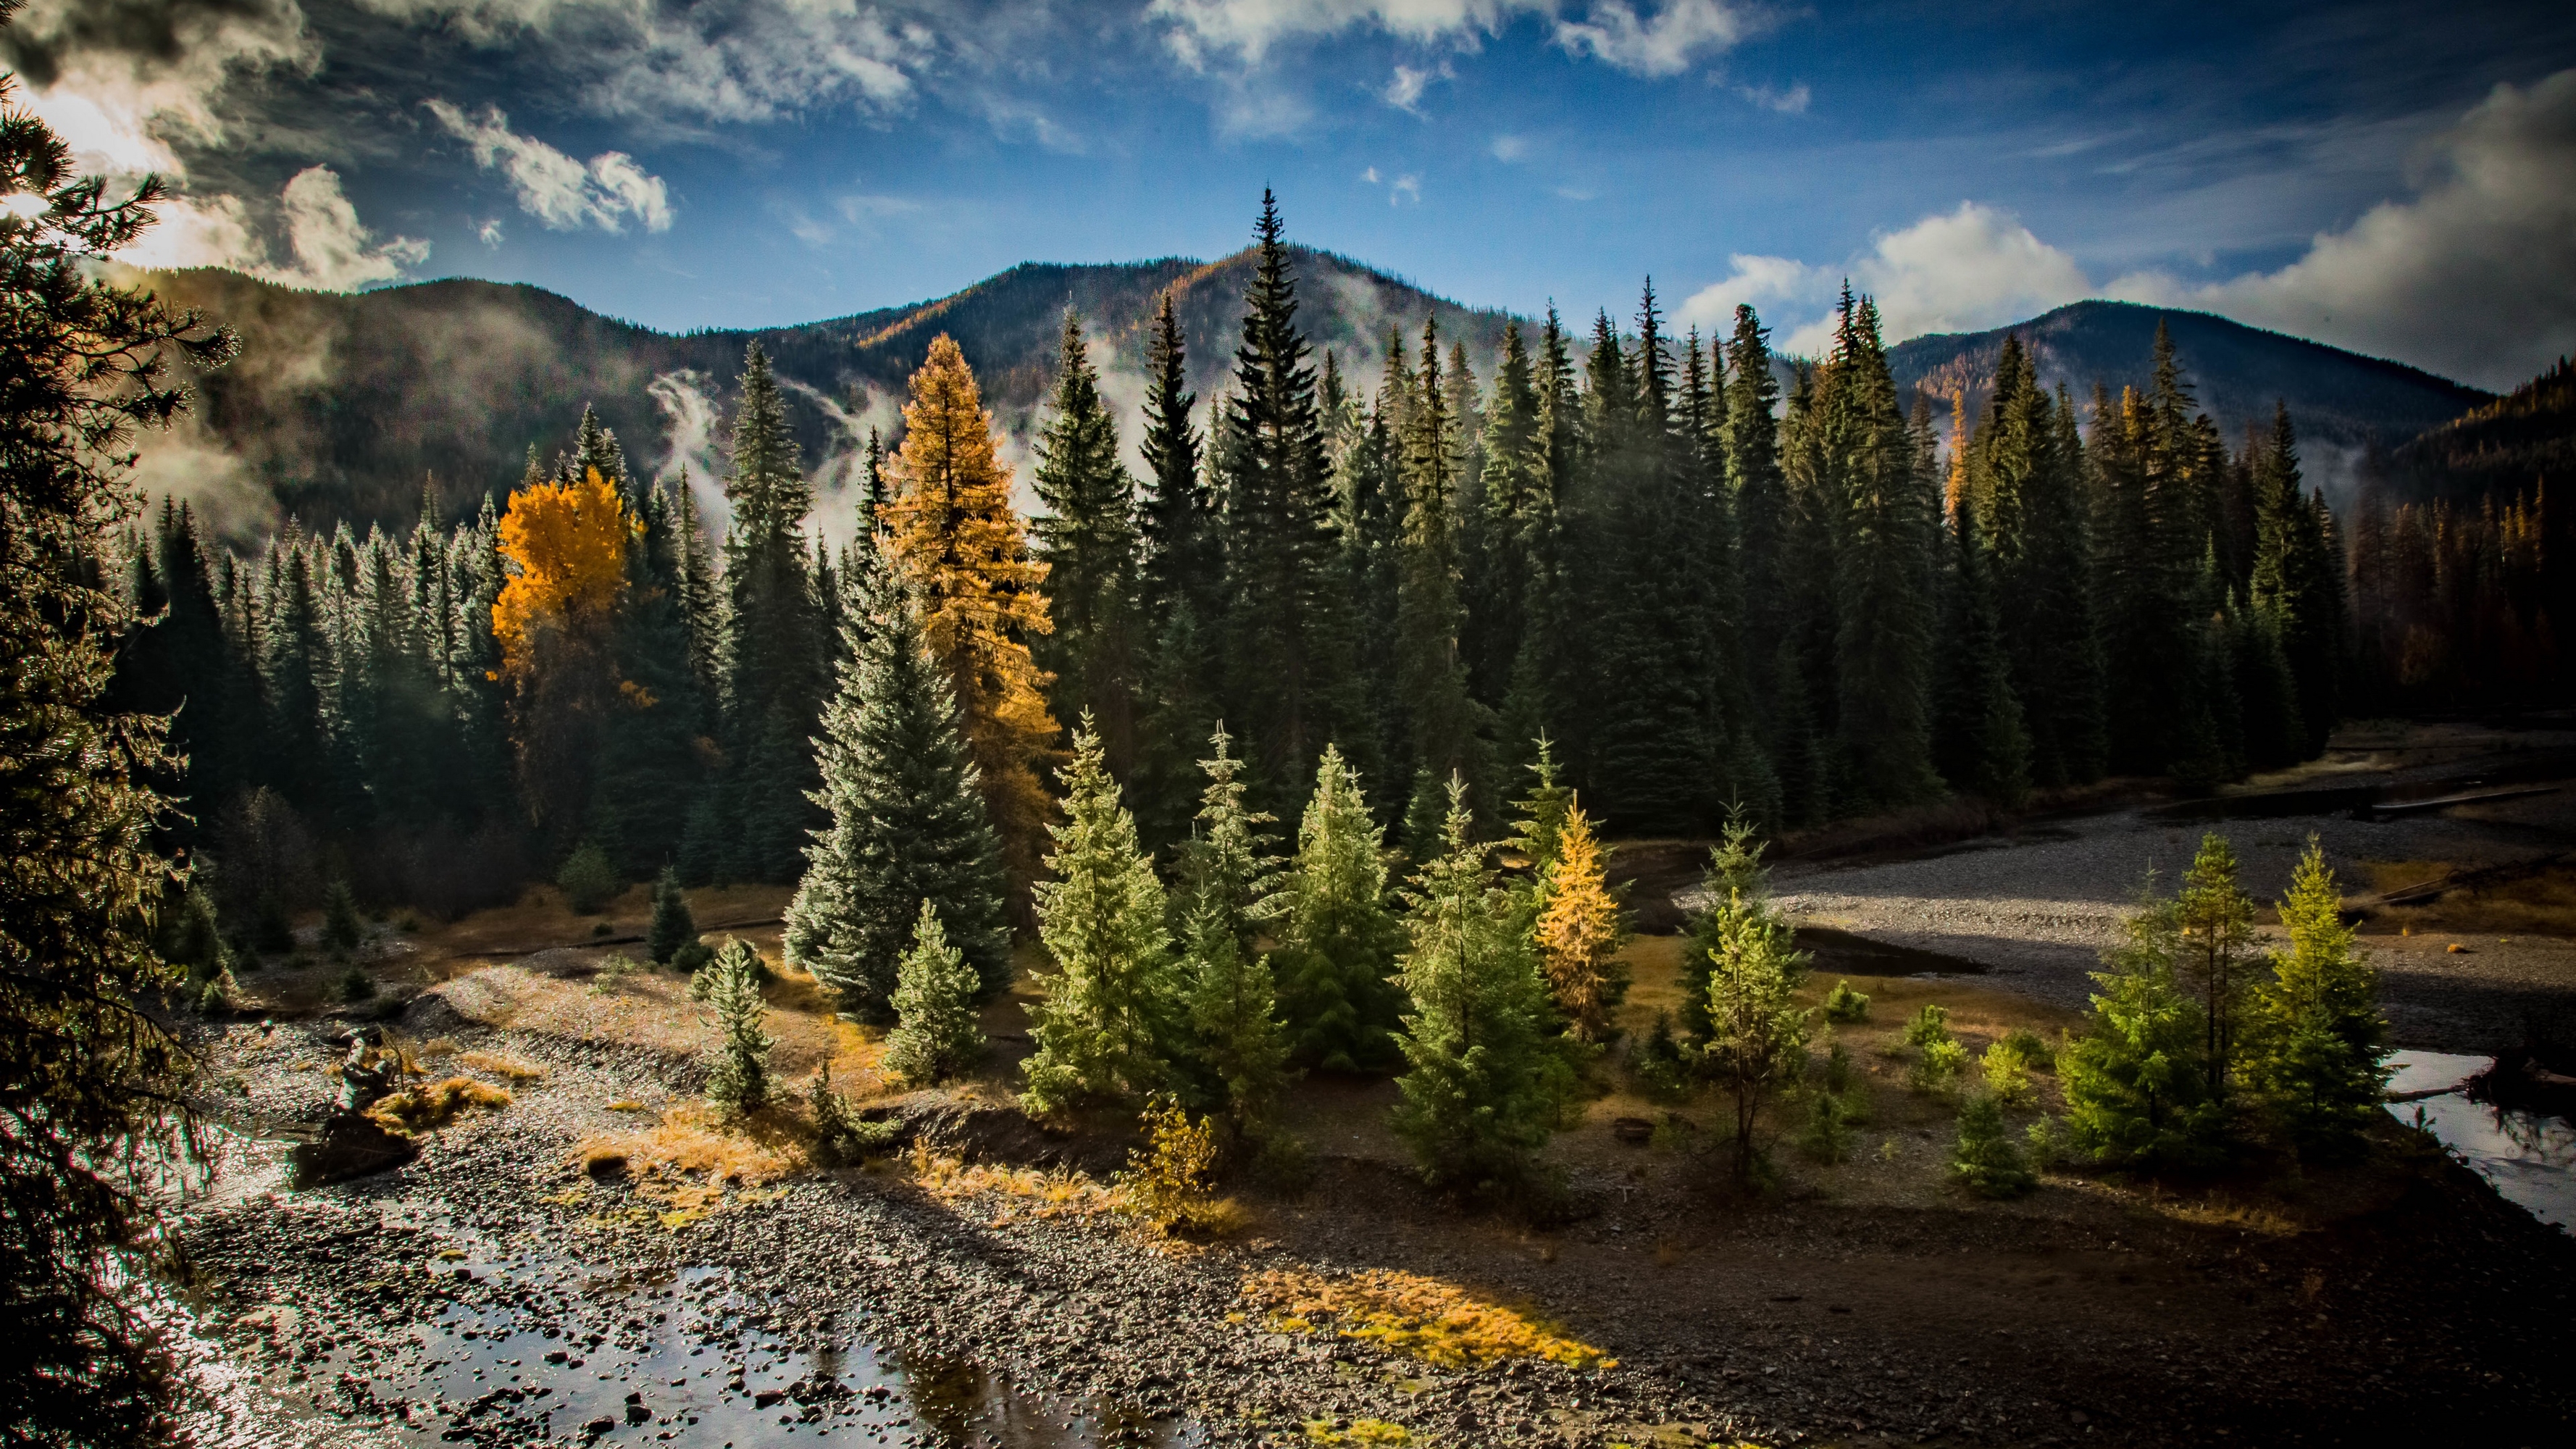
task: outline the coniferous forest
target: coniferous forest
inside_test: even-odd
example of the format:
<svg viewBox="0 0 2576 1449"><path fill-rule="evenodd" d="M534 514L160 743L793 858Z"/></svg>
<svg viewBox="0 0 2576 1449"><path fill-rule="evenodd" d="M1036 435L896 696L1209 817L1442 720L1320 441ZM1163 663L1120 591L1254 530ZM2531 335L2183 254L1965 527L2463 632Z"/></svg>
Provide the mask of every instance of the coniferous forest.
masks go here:
<svg viewBox="0 0 2576 1449"><path fill-rule="evenodd" d="M2448 687L2537 699L2556 678L2546 501L2332 513L2305 480L2289 420L2230 445L2201 413L2168 344L2136 385L2081 398L2047 390L2011 340L1981 412L1895 389L1870 298L1846 295L1828 355L1780 370L1749 307L1723 338L1674 333L1649 286L1631 317L1509 326L1490 380L1435 330L1389 338L1371 371L1305 344L1281 216L1266 204L1235 366L1204 406L1186 390L1181 331L1165 308L1141 415L1112 415L1071 312L1022 517L967 357L941 341L913 380L900 434L869 440L861 535L827 543L765 358L746 356L717 531L679 483L647 482L593 419L470 518L424 506L407 529L280 534L249 553L204 536L187 508L165 506L98 566L124 573L140 626L119 652L119 702L173 718L190 816L174 833L215 860L228 914L311 908L330 883L444 913L501 899L593 844L627 877L792 884L807 876L810 841L850 789L830 711L860 707L868 646L890 611L910 611L945 680L1021 921L1072 731L1087 717L1156 857L1188 839L1208 739L1221 723L1236 742L1247 800L1285 820L1303 811L1328 746L1355 777L1372 819L1416 862L1436 855L1454 775L1480 838L1496 839L1540 746L1604 831L1627 838L1709 835L1736 813L1775 834L1965 795L2004 808L2115 776L2170 776L2198 789L2315 756L2338 718ZM1145 477L1121 462L1121 437L1138 439Z"/></svg>

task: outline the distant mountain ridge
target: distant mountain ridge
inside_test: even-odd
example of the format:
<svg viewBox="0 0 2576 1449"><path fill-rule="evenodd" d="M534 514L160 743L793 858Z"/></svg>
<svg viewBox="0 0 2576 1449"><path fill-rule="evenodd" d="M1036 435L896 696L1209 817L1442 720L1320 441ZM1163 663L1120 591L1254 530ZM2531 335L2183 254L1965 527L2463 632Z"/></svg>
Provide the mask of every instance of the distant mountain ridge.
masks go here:
<svg viewBox="0 0 2576 1449"><path fill-rule="evenodd" d="M2122 302L2092 300L2069 304L2022 323L1977 333L1920 335L1890 349L1890 365L1900 388L1918 384L1941 400L1964 390L1973 416L1990 394L2002 339L2016 334L2031 351L2043 387L2066 383L2082 404L2098 382L2116 398L2123 385L2143 385L2151 377L2153 341L2159 321L2169 326L2186 380L2231 447L2241 446L2249 424L2269 431L2276 399L2286 402L2301 439L2312 451L2360 451L2373 442L2389 448L2493 400L2493 395L2412 367L2249 326L2210 314Z"/></svg>
<svg viewBox="0 0 2576 1449"><path fill-rule="evenodd" d="M2499 501L2527 493L2538 495L2554 483L2562 489L2576 480L2576 364L2563 357L2553 367L2511 393L2405 442L2386 461L2383 478L2403 502L2445 498L2465 504L2494 494Z"/></svg>
<svg viewBox="0 0 2576 1449"><path fill-rule="evenodd" d="M594 406L643 474L683 459L702 480L721 467L721 433L746 344L759 340L787 388L791 426L827 500L850 480L867 426L895 428L905 383L939 332L956 336L1021 459L1054 370L1063 308L1083 314L1108 396L1132 445L1154 299L1171 289L1185 330L1192 381L1204 407L1231 371L1250 252L1207 263L1178 257L1123 264L1022 264L942 298L792 326L667 334L601 315L537 286L452 278L356 294L305 292L214 269L140 274L151 287L242 334L241 358L201 380L203 406L173 434L144 438L143 486L201 500L218 523L253 533L292 513L311 526L407 519L433 478L443 509L469 509L518 480L531 447L547 458L568 444L583 405ZM1982 402L2003 336L2017 331L2036 352L2043 382L2065 381L2079 393L2146 380L2156 321L2166 320L2199 400L2233 442L2285 397L2314 458L2397 443L2491 401L2490 395L2407 367L2192 312L2083 301L2006 329L1916 337L1890 350L1897 383ZM1414 347L1427 314L1489 382L1508 313L1464 307L1343 256L1296 247L1301 325L1319 354L1331 349L1361 394L1374 393L1390 324Z"/></svg>
<svg viewBox="0 0 2576 1449"><path fill-rule="evenodd" d="M1108 392L1132 441L1155 298L1172 289L1202 407L1232 368L1251 253L1206 263L1180 258L1107 265L1022 264L944 298L789 327L666 334L600 315L538 287L455 278L355 294L297 291L215 268L142 274L146 285L242 334L238 361L199 380L203 406L175 437L146 439L145 487L206 498L238 526L261 527L271 504L314 525L406 518L419 507L424 479L434 477L444 507L467 508L519 479L529 447L548 457L568 443L585 402L617 433L637 471L652 473L677 445L704 469L721 457L703 446L728 410L748 342L759 340L787 389L789 414L806 462L827 490L847 480L868 423L893 429L907 380L940 332L954 336L977 371L987 406L1022 445L1054 373L1064 307L1081 312ZM1373 391L1390 324L1415 346L1426 314L1489 376L1507 314L1464 307L1337 255L1295 248L1303 328L1316 349L1367 360L1364 387Z"/></svg>

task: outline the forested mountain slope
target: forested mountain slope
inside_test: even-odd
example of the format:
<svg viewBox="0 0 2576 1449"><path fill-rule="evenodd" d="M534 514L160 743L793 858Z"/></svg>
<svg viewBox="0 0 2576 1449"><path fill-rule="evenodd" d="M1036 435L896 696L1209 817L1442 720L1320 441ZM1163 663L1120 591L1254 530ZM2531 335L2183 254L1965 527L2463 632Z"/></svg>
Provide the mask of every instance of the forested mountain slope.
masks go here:
<svg viewBox="0 0 2576 1449"><path fill-rule="evenodd" d="M2116 396L2121 386L2146 382L2158 322L2168 324L2179 361L2199 402L2231 445L2241 445L2248 426L2270 429L2276 399L2286 403L2303 444L2313 449L2360 449L2373 439L2389 448L2491 400L2490 394L2407 366L2244 325L2210 314L2107 301L2083 301L2006 328L1971 334L1931 334L1891 347L1889 364L1899 385L1919 384L1941 398L1963 388L1975 410L1992 388L1996 359L2005 335L2018 334L2031 353L2043 387L2066 384L2083 403L2098 382Z"/></svg>
<svg viewBox="0 0 2576 1449"><path fill-rule="evenodd" d="M1209 264L1177 258L1121 265L1024 264L938 300L783 328L664 334L599 315L540 288L456 278L356 294L297 291L213 268L150 275L154 290L239 331L244 346L236 363L201 380L204 410L179 439L147 439L146 486L201 496L229 484L213 512L251 530L266 526L267 500L311 523L407 519L417 508L424 477L434 476L447 507L471 509L487 490L516 482L531 445L550 455L566 444L587 402L649 472L716 415L729 415L746 344L759 339L784 385L790 425L809 465L856 453L848 422L893 423L903 384L941 332L958 339L1003 427L1024 438L1051 374L1063 307L1080 309L1112 397L1141 392L1146 327L1159 292L1175 287L1194 387L1205 400L1233 363L1249 260L1240 254ZM1372 386L1390 324L1416 339L1426 312L1488 372L1505 314L1464 308L1339 256L1299 248L1303 327L1315 347L1365 361Z"/></svg>
<svg viewBox="0 0 2576 1449"><path fill-rule="evenodd" d="M2555 366L2509 394L2412 439L2394 451L2385 464L2386 482L2400 498L2417 501L2442 499L2471 504L2490 495L2505 498L2576 480L2576 369L2563 357Z"/></svg>

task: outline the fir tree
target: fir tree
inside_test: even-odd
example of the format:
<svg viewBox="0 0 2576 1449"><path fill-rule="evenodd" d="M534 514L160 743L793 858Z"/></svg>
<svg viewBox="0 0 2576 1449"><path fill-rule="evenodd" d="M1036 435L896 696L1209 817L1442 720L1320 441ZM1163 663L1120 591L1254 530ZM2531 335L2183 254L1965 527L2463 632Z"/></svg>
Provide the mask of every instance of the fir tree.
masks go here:
<svg viewBox="0 0 2576 1449"><path fill-rule="evenodd" d="M2151 880L2136 909L2123 923L2123 941L2105 954L2107 970L2093 974L2100 989L2092 998L2093 1018L2086 1032L2059 1055L2059 1068L2068 1106L2068 1125L2075 1146L2098 1162L2113 1165L2174 1166L2208 1161L2223 1118L2209 1095L2202 1010L2180 989L2174 962L2187 943L2177 903L2153 896Z"/></svg>
<svg viewBox="0 0 2576 1449"><path fill-rule="evenodd" d="M775 1041L762 1029L767 1007L761 989L764 966L750 945L729 937L706 969L710 976L705 999L716 1015L714 1023L721 1035L705 1091L709 1100L729 1112L752 1112L766 1104L769 1092L767 1056Z"/></svg>
<svg viewBox="0 0 2576 1449"><path fill-rule="evenodd" d="M1401 474L1404 502L1399 548L1396 632L1397 671L1419 794L1454 774L1471 778L1481 774L1482 754L1477 736L1484 717L1468 694L1466 667L1459 653L1460 606L1457 527L1453 513L1455 432L1442 375L1434 321L1426 317L1418 371L1403 429Z"/></svg>
<svg viewBox="0 0 2576 1449"><path fill-rule="evenodd" d="M1326 746L1299 828L1298 847L1281 880L1275 917L1279 941L1276 957L1297 1058L1327 1070L1350 1071L1382 1065L1390 1056L1389 1032L1397 1022L1396 1000L1387 983L1402 936L1386 900L1387 876L1383 830L1371 817L1359 780L1335 747Z"/></svg>
<svg viewBox="0 0 2576 1449"><path fill-rule="evenodd" d="M1297 297L1276 201L1266 189L1257 234L1257 255L1230 394L1221 409L1215 459L1229 613L1226 631L1233 670L1228 692L1247 725L1248 752L1256 767L1276 777L1301 776L1332 731L1328 703L1336 693L1337 604L1329 592L1332 496L1307 341L1296 326Z"/></svg>
<svg viewBox="0 0 2576 1449"><path fill-rule="evenodd" d="M2238 885L2238 866L2227 838L2211 831L2204 836L2176 900L2177 923L2183 943L2176 963L2179 976L2201 992L2200 1013L2205 1035L2202 1053L2210 1096L2223 1103L2229 1092L2231 1071L2243 1026L2241 1018L2252 985L2255 906Z"/></svg>
<svg viewBox="0 0 2576 1449"><path fill-rule="evenodd" d="M1957 1137L1950 1174L1977 1195L1998 1198L2023 1195L2036 1185L2036 1177L2023 1162L2019 1151L2006 1133L1999 1100L1989 1093L1977 1093L1964 1102L1957 1120Z"/></svg>
<svg viewBox="0 0 2576 1449"><path fill-rule="evenodd" d="M895 1024L886 1037L884 1062L910 1085L926 1087L966 1069L984 1052L987 1042L974 1006L982 988L978 973L966 964L962 952L948 943L935 906L924 898L914 929L911 945L899 964L892 1000Z"/></svg>
<svg viewBox="0 0 2576 1449"><path fill-rule="evenodd" d="M1258 1139L1266 1134L1278 1099L1288 1082L1288 1036L1276 1013L1276 987L1269 954L1249 949L1226 924L1220 912L1204 908L1191 915L1183 936L1188 1008L1196 1065L1209 1081L1210 1095L1238 1139Z"/></svg>
<svg viewBox="0 0 2576 1449"><path fill-rule="evenodd" d="M1793 994L1804 979L1808 957L1792 948L1794 929L1759 890L1757 875L1750 893L1743 882L1760 852L1737 839L1737 856L1712 872L1712 884L1725 883L1727 894L1712 905L1700 933L1708 940L1704 1011L1709 1032L1703 1054L1705 1071L1731 1099L1735 1113L1733 1166L1739 1179L1751 1180L1760 1162L1754 1134L1762 1105L1779 1089L1800 1079L1807 1061L1809 1014L1794 1005Z"/></svg>
<svg viewBox="0 0 2576 1449"><path fill-rule="evenodd" d="M899 589L885 585L871 596L846 601L844 629L849 646L815 746L824 782L815 801L830 821L807 846L808 868L787 914L786 957L821 980L846 1010L873 1022L887 1019L899 960L925 900L936 909L989 995L1007 988L1011 973L999 851L960 730L947 678L927 650L915 606Z"/></svg>
<svg viewBox="0 0 2576 1449"><path fill-rule="evenodd" d="M1486 864L1484 847L1471 841L1464 782L1452 779L1444 835L1445 853L1428 863L1406 896L1409 948L1401 959L1402 982L1413 1004L1396 1039L1408 1064L1394 1123L1431 1185L1470 1193L1509 1190L1525 1179L1530 1155L1546 1142L1572 1084L1572 1069L1546 1036L1546 993L1519 913Z"/></svg>
<svg viewBox="0 0 2576 1449"><path fill-rule="evenodd" d="M629 493L640 491L640 518L625 553L625 598L608 647L617 692L603 723L588 818L592 830L626 873L639 876L676 859L688 818L705 784L697 743L708 727L706 700L691 662L691 628L686 611L686 551L681 529L692 526L669 489L630 485Z"/></svg>
<svg viewBox="0 0 2576 1449"><path fill-rule="evenodd" d="M1035 481L1037 495L1049 511L1035 520L1036 556L1046 564L1049 606L1054 628L1043 654L1055 677L1054 697L1058 711L1068 714L1088 710L1099 723L1113 772L1130 774L1135 763L1136 599L1139 532L1133 480L1119 459L1117 429L1101 398L1077 314L1066 309L1051 418L1039 441Z"/></svg>
<svg viewBox="0 0 2576 1449"><path fill-rule="evenodd" d="M2257 988L2249 1015L2248 1085L2263 1098L2303 1153L2329 1159L2355 1152L2366 1124L2376 1119L2386 1086L2387 1024L2377 1005L2377 973L2354 951L2354 930L2342 921L2340 892L2313 836L2279 908L2289 948L2270 952L2273 979Z"/></svg>
<svg viewBox="0 0 2576 1449"><path fill-rule="evenodd" d="M2022 802L2031 785L2031 751L2021 702L2013 687L2011 663L2004 644L1992 582L1992 563L1973 501L1962 498L1951 518L1943 604L1935 738L1935 763L1952 788L2011 808ZM1960 437L1953 454L1964 462L1967 441Z"/></svg>
<svg viewBox="0 0 2576 1449"><path fill-rule="evenodd" d="M1002 842L1004 864L1017 892L1033 879L1037 843L1049 806L1038 772L1049 758L1059 727L1048 711L1044 691L1049 679L1034 663L1030 642L1052 630L1048 601L1039 591L1049 566L1030 557L1023 523L1011 502L1009 470L998 459L992 421L958 345L942 333L910 383L905 439L892 467L894 494L883 510L888 552L900 575L918 598L930 647L947 670L987 808Z"/></svg>
<svg viewBox="0 0 2576 1449"><path fill-rule="evenodd" d="M653 891L646 943L649 956L656 964L669 965L680 952L696 943L699 933L694 915L675 869L666 867L657 879Z"/></svg>
<svg viewBox="0 0 2576 1449"><path fill-rule="evenodd" d="M815 782L810 738L824 687L827 646L812 599L803 526L812 502L770 363L756 341L748 345L731 440L731 470L724 487L734 515L725 542L723 631L720 664L726 694L722 735L729 774L722 786L725 843L721 872L744 880L781 881L794 876L801 841L816 821L805 803Z"/></svg>
<svg viewBox="0 0 2576 1449"><path fill-rule="evenodd" d="M1039 934L1056 968L1032 1014L1035 1053L1022 1064L1025 1100L1036 1113L1051 1113L1090 1099L1133 1100L1166 1084L1181 1036L1184 1002L1171 957L1165 893L1136 837L1132 815L1122 807L1098 737L1086 726L1075 733L1073 760L1058 773L1067 790L1064 824L1050 827L1057 849L1044 863L1053 878L1036 885Z"/></svg>

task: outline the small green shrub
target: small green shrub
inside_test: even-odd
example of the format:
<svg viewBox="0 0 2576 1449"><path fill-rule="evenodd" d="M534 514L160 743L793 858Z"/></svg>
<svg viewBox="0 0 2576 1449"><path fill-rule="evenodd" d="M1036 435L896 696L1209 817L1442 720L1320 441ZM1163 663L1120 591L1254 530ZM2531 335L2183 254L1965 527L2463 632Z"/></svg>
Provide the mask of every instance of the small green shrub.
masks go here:
<svg viewBox="0 0 2576 1449"><path fill-rule="evenodd" d="M1947 1008L1937 1003L1926 1003L1908 1020L1903 1033L1903 1044L1917 1048L1926 1047L1936 1041L1950 1040L1951 1036L1946 1024L1948 1015Z"/></svg>
<svg viewBox="0 0 2576 1449"><path fill-rule="evenodd" d="M1800 1146L1811 1157L1820 1162L1839 1163L1848 1156L1853 1138L1852 1127L1843 1098L1829 1090L1812 1094L1808 1117L1800 1138Z"/></svg>
<svg viewBox="0 0 2576 1449"><path fill-rule="evenodd" d="M1856 1065L1846 1045L1839 1040L1832 1040L1829 1045L1822 1069L1822 1080L1826 1091L1838 1095L1850 1090L1857 1078Z"/></svg>
<svg viewBox="0 0 2576 1449"><path fill-rule="evenodd" d="M686 895L674 870L666 868L656 882L652 899L652 912L647 934L648 954L658 964L674 964L679 952L697 945L698 929Z"/></svg>
<svg viewBox="0 0 2576 1449"><path fill-rule="evenodd" d="M933 903L925 897L917 918L912 946L898 964L897 981L891 1000L898 1022L885 1038L884 1064L914 1086L928 1086L968 1068L986 1051L987 1043L975 1005L980 980L959 949L949 944Z"/></svg>
<svg viewBox="0 0 2576 1449"><path fill-rule="evenodd" d="M1174 1100L1159 1097L1145 1110L1140 1124L1146 1131L1146 1143L1133 1150L1123 1181L1139 1215L1161 1230L1215 1224L1223 1215L1214 1194L1214 1174L1220 1158L1214 1118L1194 1118Z"/></svg>
<svg viewBox="0 0 2576 1449"><path fill-rule="evenodd" d="M591 993L597 995L611 995L627 980L644 969L643 964L621 952L612 952L600 962L590 988Z"/></svg>
<svg viewBox="0 0 2576 1449"><path fill-rule="evenodd" d="M1870 998L1868 994L1854 990L1847 979L1839 980L1825 998L1823 1006L1824 1015L1828 1021L1847 1024L1865 1021L1868 1015Z"/></svg>
<svg viewBox="0 0 2576 1449"><path fill-rule="evenodd" d="M1948 1090L1958 1079L1968 1062L1968 1053L1961 1043L1946 1034L1924 1046L1920 1057L1908 1073L1907 1086L1918 1093L1938 1093Z"/></svg>
<svg viewBox="0 0 2576 1449"><path fill-rule="evenodd" d="M1989 1092L2003 1106L2026 1106L2034 1095L2026 1059L2005 1040L1989 1045L1978 1061Z"/></svg>
<svg viewBox="0 0 2576 1449"><path fill-rule="evenodd" d="M714 949L699 941L692 941L674 951L669 964L674 968L685 973L695 973L713 959ZM704 999L692 986L692 999Z"/></svg>
<svg viewBox="0 0 2576 1449"><path fill-rule="evenodd" d="M228 1013L230 1009L226 979L219 978L206 981L196 1000L196 1008L201 1015L212 1017Z"/></svg>
<svg viewBox="0 0 2576 1449"><path fill-rule="evenodd" d="M846 1095L832 1088L828 1062L818 1070L809 1090L815 1117L817 1160L827 1167L855 1163L890 1149L901 1132L901 1123L891 1120L878 1121L862 1118Z"/></svg>
<svg viewBox="0 0 2576 1449"><path fill-rule="evenodd" d="M293 952L297 945L289 914L283 901L274 892L261 895L255 906L252 943L257 951L273 954Z"/></svg>
<svg viewBox="0 0 2576 1449"><path fill-rule="evenodd" d="M1637 1049L1633 1069L1640 1092L1653 1100L1675 1101L1686 1095L1689 1086L1687 1066L1675 1034L1670 1011L1659 1010L1650 1033Z"/></svg>
<svg viewBox="0 0 2576 1449"><path fill-rule="evenodd" d="M606 852L595 843L585 842L571 853L559 870L556 881L570 909L579 914L595 914L604 909L621 891L623 884Z"/></svg>
<svg viewBox="0 0 2576 1449"><path fill-rule="evenodd" d="M2055 1054L2044 1038L2030 1028L2014 1028L1997 1041L1996 1047L2008 1049L2020 1058L2023 1065L2029 1072L2052 1073L2055 1067Z"/></svg>
<svg viewBox="0 0 2576 1449"><path fill-rule="evenodd" d="M344 1003L355 1004L372 999L377 993L376 983L362 968L352 965L337 982L337 993Z"/></svg>
<svg viewBox="0 0 2576 1449"><path fill-rule="evenodd" d="M1997 1198L2017 1196L2029 1192L2037 1181L2007 1134L2000 1106L1992 1096L1981 1094L1970 1097L1959 1113L1957 1143L1951 1167L1952 1176L1978 1195Z"/></svg>
<svg viewBox="0 0 2576 1449"><path fill-rule="evenodd" d="M2042 1114L2026 1131L2030 1163L2038 1169L2050 1169L2063 1165L2068 1158L2067 1145L2051 1117Z"/></svg>

